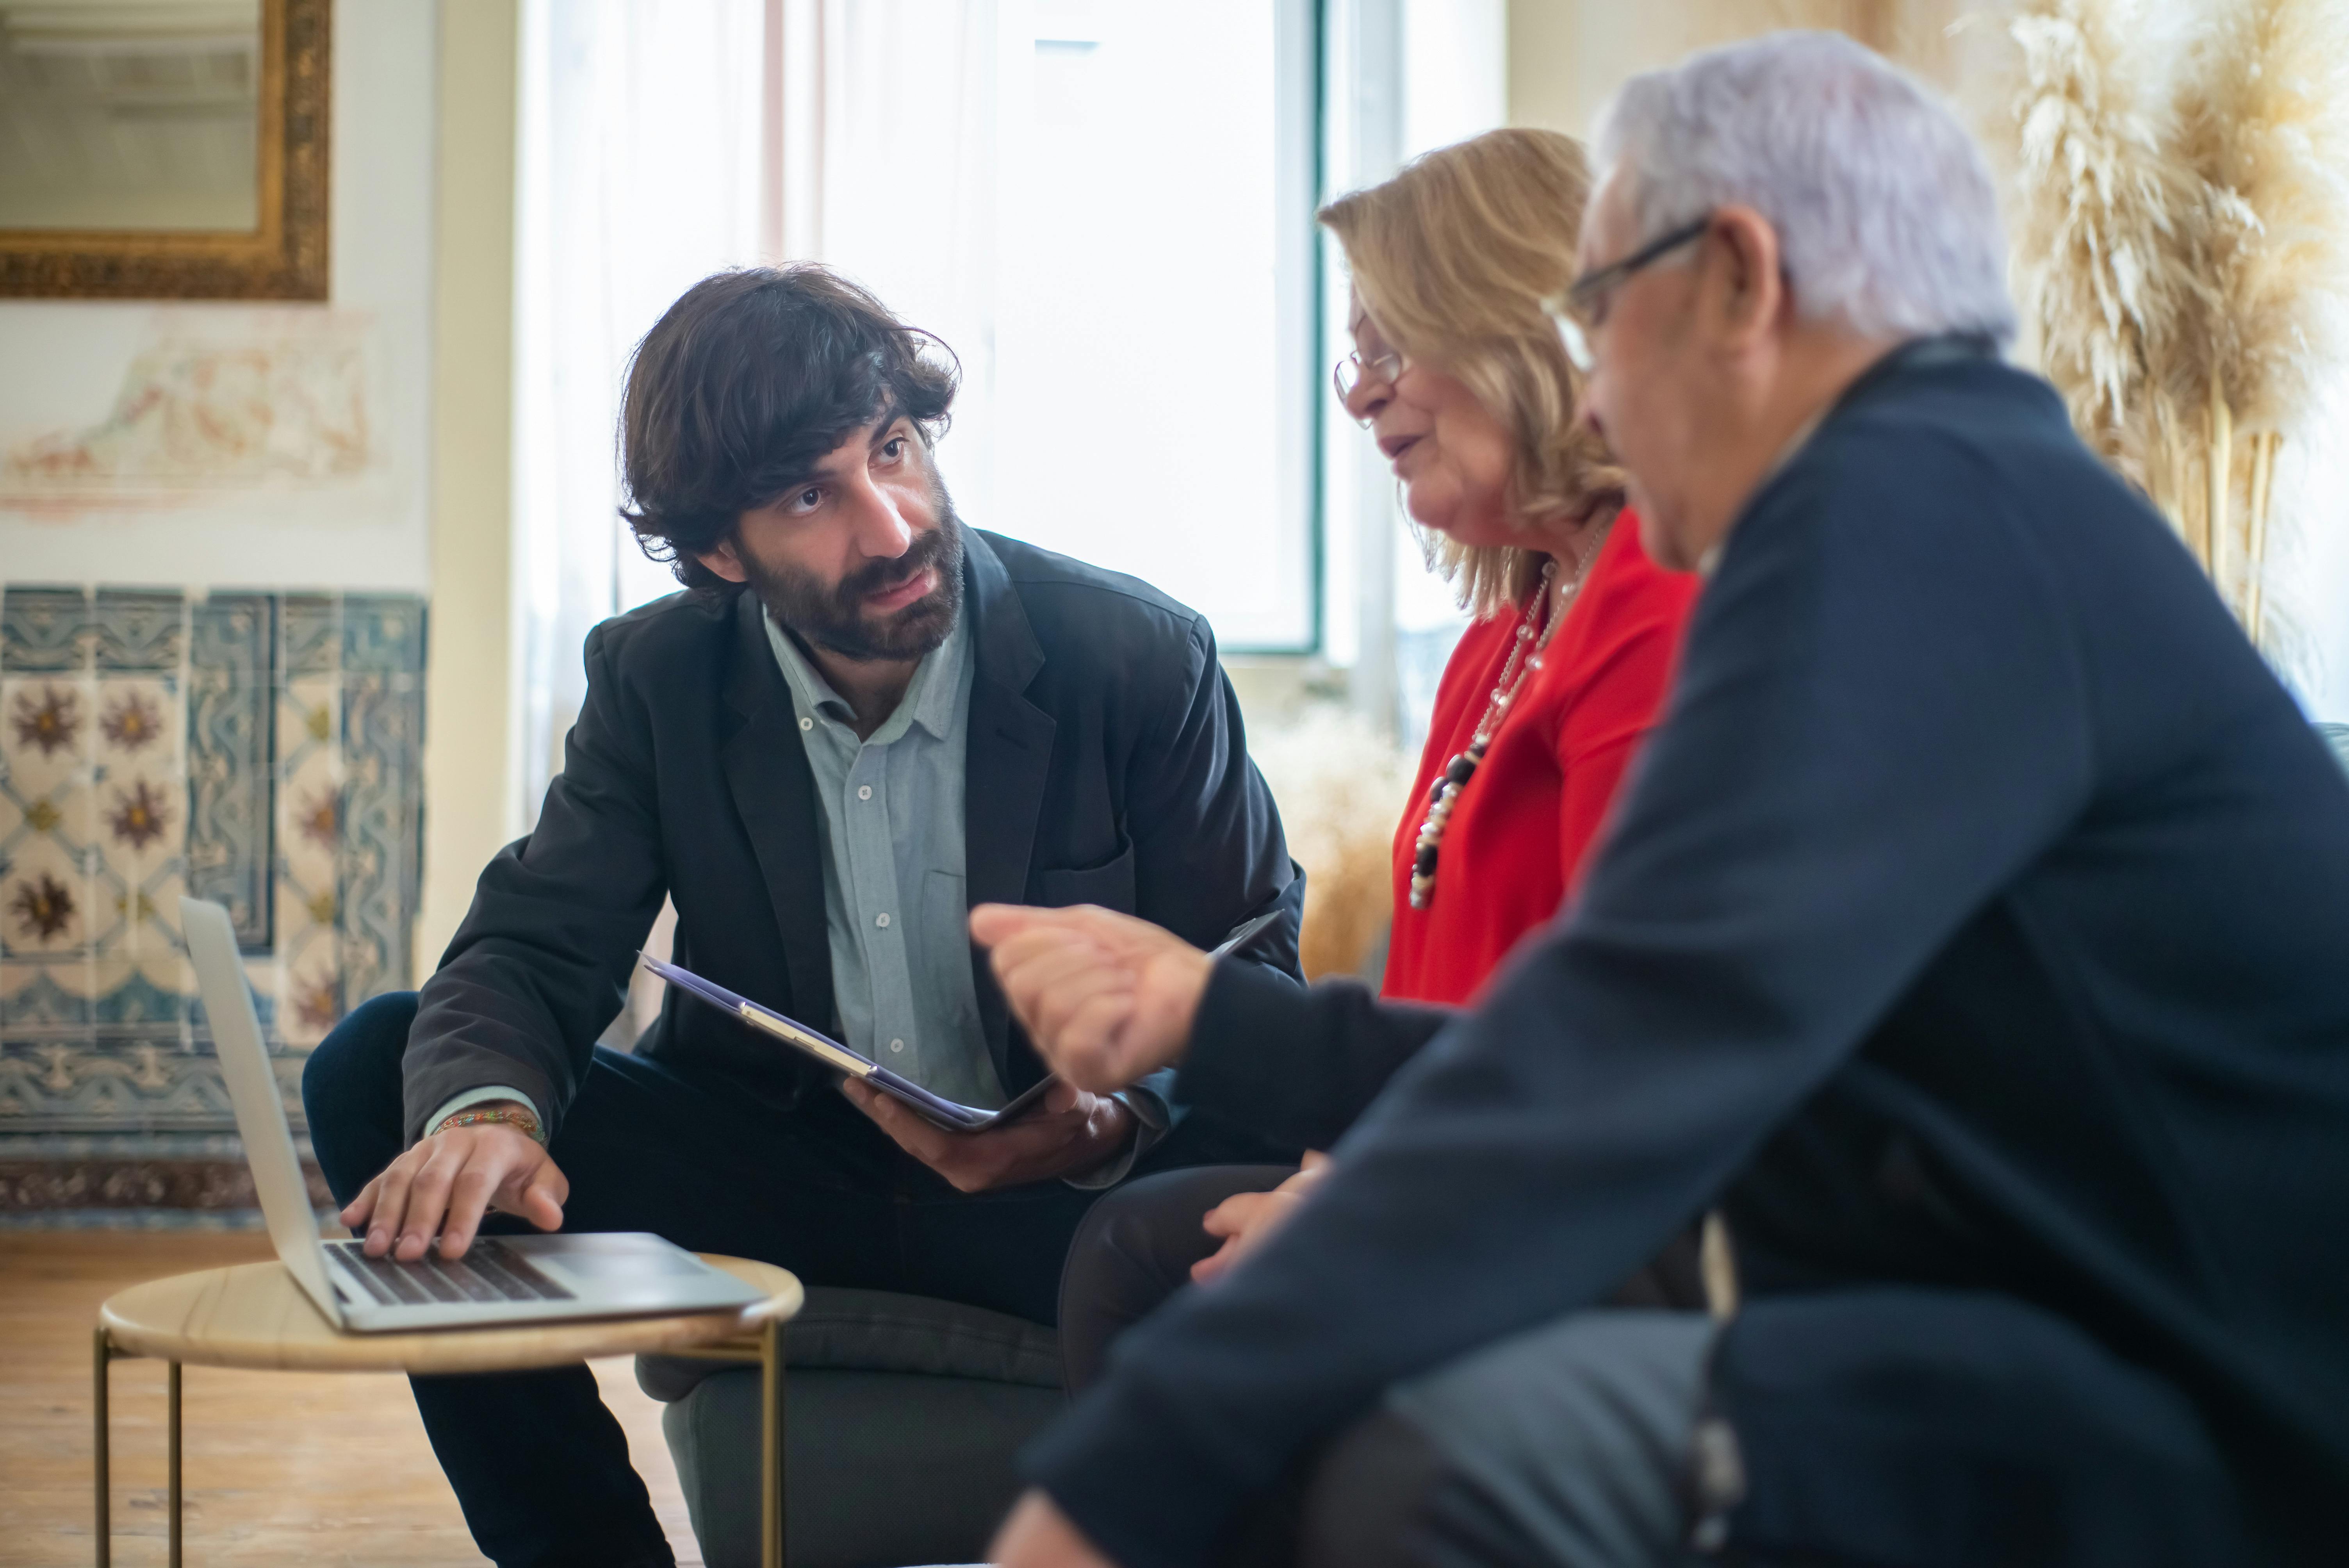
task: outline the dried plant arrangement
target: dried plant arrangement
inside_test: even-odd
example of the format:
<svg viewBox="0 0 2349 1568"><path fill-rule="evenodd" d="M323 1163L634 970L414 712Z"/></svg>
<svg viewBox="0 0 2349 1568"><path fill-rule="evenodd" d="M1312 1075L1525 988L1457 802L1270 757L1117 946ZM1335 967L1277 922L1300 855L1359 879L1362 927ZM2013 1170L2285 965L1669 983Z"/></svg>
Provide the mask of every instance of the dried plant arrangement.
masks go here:
<svg viewBox="0 0 2349 1568"><path fill-rule="evenodd" d="M2015 51L2005 130L2013 172L2012 224L2023 314L2039 335L2043 367L2066 397L2081 434L2142 488L2181 532L2254 639L2261 636L2277 455L2288 431L2309 416L2320 369L2342 362L2342 309L2349 261L2349 26L2340 0L2214 0L2186 15L2183 36L2158 26L2156 7L2128 0L2023 0L2005 25Z"/></svg>
<svg viewBox="0 0 2349 1568"><path fill-rule="evenodd" d="M2288 432L2309 415L2322 371L2344 358L2344 301L2349 294L2349 10L2334 0L2230 0L2213 7L2187 59L2177 96L2180 154L2206 191L2201 221L2213 299L2205 333L2180 366L2178 393L2203 407L2203 467L2213 578L2256 641L2267 618L2263 578L2269 554L2277 458Z"/></svg>
<svg viewBox="0 0 2349 1568"><path fill-rule="evenodd" d="M2174 122L2159 95L2147 92L2137 24L2142 7L2111 0L2025 0L2007 26L2016 51L2007 153L2013 170L2010 221L2023 314L2038 331L2043 368L2064 397L2082 437L2146 492L2195 544L2185 451L2190 434L2178 405L2172 368L2210 304L2196 220L2205 205L2201 182L2174 156Z"/></svg>
<svg viewBox="0 0 2349 1568"><path fill-rule="evenodd" d="M1303 865L1308 876L1299 957L1306 978L1357 975L1389 920L1392 907L1393 843L1398 817L1414 802L1413 760L1354 713L1318 705L1289 722L1251 738L1251 751L1278 804L1291 854Z"/></svg>

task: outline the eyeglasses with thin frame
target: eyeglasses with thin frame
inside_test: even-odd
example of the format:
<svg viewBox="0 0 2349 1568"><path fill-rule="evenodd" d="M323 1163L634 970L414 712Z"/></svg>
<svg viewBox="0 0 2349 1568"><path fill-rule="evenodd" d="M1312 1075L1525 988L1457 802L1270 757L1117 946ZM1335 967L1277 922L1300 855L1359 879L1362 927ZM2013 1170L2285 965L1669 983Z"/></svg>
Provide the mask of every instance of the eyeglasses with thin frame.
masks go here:
<svg viewBox="0 0 2349 1568"><path fill-rule="evenodd" d="M1630 277L1679 248L1702 238L1713 223L1711 211L1668 232L1619 260L1583 273L1547 306L1556 325L1570 363L1580 372L1588 374L1596 362L1588 340L1588 330L1603 322L1610 295Z"/></svg>
<svg viewBox="0 0 2349 1568"><path fill-rule="evenodd" d="M1392 387L1407 367L1407 361L1400 352L1391 349L1366 359L1358 352L1349 354L1333 366L1332 382L1342 406L1350 406L1354 394L1364 385L1374 381ZM1373 421L1370 418L1349 415L1362 428L1368 428Z"/></svg>

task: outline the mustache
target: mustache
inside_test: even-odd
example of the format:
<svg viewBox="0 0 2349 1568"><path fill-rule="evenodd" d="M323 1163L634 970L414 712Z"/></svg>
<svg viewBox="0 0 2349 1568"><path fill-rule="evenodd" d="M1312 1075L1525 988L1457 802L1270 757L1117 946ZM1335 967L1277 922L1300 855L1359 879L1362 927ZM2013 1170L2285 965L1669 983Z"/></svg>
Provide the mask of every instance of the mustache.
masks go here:
<svg viewBox="0 0 2349 1568"><path fill-rule="evenodd" d="M837 591L839 603L854 607L868 596L901 587L926 570L941 563L952 547L948 525L945 525L922 535L899 557L872 562L843 577Z"/></svg>

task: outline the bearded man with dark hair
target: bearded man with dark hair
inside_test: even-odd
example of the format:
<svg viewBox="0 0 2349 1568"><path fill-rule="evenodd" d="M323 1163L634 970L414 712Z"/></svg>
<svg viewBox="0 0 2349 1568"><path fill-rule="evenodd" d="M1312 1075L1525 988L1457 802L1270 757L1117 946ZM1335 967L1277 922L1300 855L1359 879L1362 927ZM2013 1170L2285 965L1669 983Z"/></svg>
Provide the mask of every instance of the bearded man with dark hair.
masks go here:
<svg viewBox="0 0 2349 1568"><path fill-rule="evenodd" d="M966 932L969 905L986 900L1122 909L1204 944L1265 912L1280 916L1249 948L1257 963L1293 976L1302 888L1204 619L1143 583L961 524L932 457L957 389L952 356L856 287L813 265L720 273L682 295L638 346L621 421L628 522L649 554L671 561L687 590L598 626L586 640L587 694L534 830L494 858L439 970L417 994L379 997L353 1013L311 1057L303 1088L320 1165L371 1254L461 1256L492 1207L542 1229L654 1231L686 1247L781 1264L809 1284L928 1295L1050 1324L1067 1239L1098 1193L1137 1172L1291 1153L1173 1102L1171 1076L1102 1097L1055 1084L1034 1110L987 1132L948 1134L673 989L632 1054L600 1047L664 897L677 908L676 960L721 985L817 1026L949 1100L1000 1107L1046 1072ZM500 1564L667 1563L669 1551L589 1371L578 1367L510 1377L418 1379L418 1406L481 1551Z"/></svg>

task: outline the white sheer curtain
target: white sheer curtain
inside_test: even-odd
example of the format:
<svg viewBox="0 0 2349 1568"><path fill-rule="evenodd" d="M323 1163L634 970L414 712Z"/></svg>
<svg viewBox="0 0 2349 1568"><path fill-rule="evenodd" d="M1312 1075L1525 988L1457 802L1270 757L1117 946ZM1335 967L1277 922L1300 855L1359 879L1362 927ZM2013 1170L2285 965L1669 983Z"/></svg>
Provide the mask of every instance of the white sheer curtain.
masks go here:
<svg viewBox="0 0 2349 1568"><path fill-rule="evenodd" d="M1392 622L1395 525L1383 500L1374 534L1332 514L1327 595L1317 581L1317 428L1325 418L1327 358L1314 331L1318 26L1364 10L1380 41L1382 153L1336 179L1375 178L1429 137L1461 135L1498 120L1503 0L526 0L517 261L516 565L523 679L516 740L522 818L533 819L584 689L578 647L595 622L673 588L616 522L616 418L627 352L678 293L726 265L809 258L837 267L957 351L965 377L940 466L968 521L1147 578L1210 615L1226 648L1308 650L1323 618L1328 655L1392 667L1393 638L1357 628Z"/></svg>
<svg viewBox="0 0 2349 1568"><path fill-rule="evenodd" d="M871 290L902 318L935 334L957 352L965 371L945 467L957 503L967 515L986 519L992 498L994 349L998 250L1000 95L1009 29L999 0L767 0L769 25L778 40L770 112L778 156L767 239L771 256L823 261Z"/></svg>
<svg viewBox="0 0 2349 1568"><path fill-rule="evenodd" d="M1322 150L1326 197L1376 183L1421 153L1494 129L1506 120L1506 15L1503 0L1324 0L1326 77ZM1403 516L1393 476L1367 435L1333 409L1320 425L1328 617L1324 650L1332 664L1350 668L1351 705L1381 732L1393 734L1409 755L1423 738L1441 671L1466 623L1448 586L1429 573ZM1336 245L1324 242L1321 331L1328 360L1348 350L1349 286Z"/></svg>
<svg viewBox="0 0 2349 1568"><path fill-rule="evenodd" d="M518 206L515 505L522 683L517 721L522 820L533 821L585 689L579 646L595 622L677 588L665 565L647 561L616 515L618 405L629 352L671 302L696 280L729 266L816 258L835 264L963 353L968 385L957 408L959 452L987 454L994 310L996 99L1002 36L993 0L525 0ZM992 475L975 461L956 476L958 500L984 499Z"/></svg>
<svg viewBox="0 0 2349 1568"><path fill-rule="evenodd" d="M516 266L515 563L522 653L520 801L523 821L533 821L585 690L580 645L595 623L676 584L642 558L617 516L616 425L621 382L631 348L678 293L710 271L761 260L764 17L753 0L531 0L524 8Z"/></svg>

